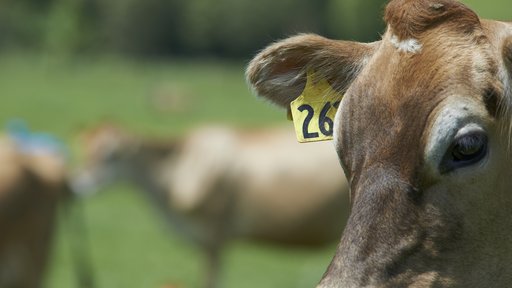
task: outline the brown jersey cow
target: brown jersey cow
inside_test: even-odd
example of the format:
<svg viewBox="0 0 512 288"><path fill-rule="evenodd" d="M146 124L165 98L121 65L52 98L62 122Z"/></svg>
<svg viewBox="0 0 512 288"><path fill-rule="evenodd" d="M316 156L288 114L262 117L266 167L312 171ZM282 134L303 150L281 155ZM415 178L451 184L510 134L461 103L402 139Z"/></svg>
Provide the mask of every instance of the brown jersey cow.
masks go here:
<svg viewBox="0 0 512 288"><path fill-rule="evenodd" d="M3 137L0 140L0 202L0 253L0 287L8 287L33 288L42 287L43 276L46 268L56 223L57 204L70 194L66 182L66 174L63 159L58 155L41 153L33 154L22 152L9 138Z"/></svg>
<svg viewBox="0 0 512 288"><path fill-rule="evenodd" d="M512 23L483 20L462 3L452 0L391 0L385 11L386 31L379 42L367 43L329 40L316 35L299 35L271 45L253 59L247 70L248 81L259 95L285 107L304 90L307 71L313 71L317 81L325 79L340 96L344 94L334 122L334 144L351 186L351 213L336 254L318 287L510 287L512 282L512 164L511 160L512 56Z"/></svg>

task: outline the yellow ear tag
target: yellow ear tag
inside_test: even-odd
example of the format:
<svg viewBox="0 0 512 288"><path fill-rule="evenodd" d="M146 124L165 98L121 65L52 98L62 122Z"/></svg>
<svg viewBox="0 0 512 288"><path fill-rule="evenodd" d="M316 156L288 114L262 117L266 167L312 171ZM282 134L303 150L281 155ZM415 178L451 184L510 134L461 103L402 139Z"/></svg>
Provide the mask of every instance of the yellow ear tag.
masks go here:
<svg viewBox="0 0 512 288"><path fill-rule="evenodd" d="M333 90L329 83L324 79L315 79L314 73L308 72L306 85L303 93L290 104L290 109L296 133L297 139L300 143L315 142L329 140L333 140L334 119L337 109L343 96Z"/></svg>

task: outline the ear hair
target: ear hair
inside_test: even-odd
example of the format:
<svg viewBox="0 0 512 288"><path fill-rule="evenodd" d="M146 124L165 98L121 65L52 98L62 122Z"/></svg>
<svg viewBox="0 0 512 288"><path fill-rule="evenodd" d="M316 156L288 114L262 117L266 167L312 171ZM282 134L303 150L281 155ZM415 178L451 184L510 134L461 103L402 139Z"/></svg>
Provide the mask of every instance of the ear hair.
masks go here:
<svg viewBox="0 0 512 288"><path fill-rule="evenodd" d="M292 101L300 95L305 86L306 80L306 72L310 70L315 72L316 77L326 79L337 90L343 94L364 65L366 59L373 54L379 42L368 44L346 41L331 40L314 34L301 34L273 44L268 47L258 54L249 64L246 73L247 81L257 94L269 100L275 104L286 107Z"/></svg>

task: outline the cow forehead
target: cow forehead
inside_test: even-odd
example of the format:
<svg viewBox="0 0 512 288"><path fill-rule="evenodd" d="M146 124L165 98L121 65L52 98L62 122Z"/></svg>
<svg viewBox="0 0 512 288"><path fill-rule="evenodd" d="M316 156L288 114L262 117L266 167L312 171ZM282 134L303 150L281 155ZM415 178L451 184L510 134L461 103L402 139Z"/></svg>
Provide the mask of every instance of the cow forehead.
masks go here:
<svg viewBox="0 0 512 288"><path fill-rule="evenodd" d="M423 0L419 1L403 0L392 0L387 6L385 12L385 21L398 39L402 40L421 37L421 35L437 25L441 25L452 31L458 31L458 33L466 33L474 31L480 24L478 16L470 9L458 1L446 0Z"/></svg>
<svg viewBox="0 0 512 288"><path fill-rule="evenodd" d="M464 39L453 39L443 36L432 38L417 39L414 44L421 44L421 51L405 51L398 48L393 34L388 31L380 48L347 92L336 119L336 145L341 159L349 173L359 175L371 165L391 165L406 181L415 181L418 169L425 161L424 157L428 140L431 135L428 131L433 127L433 123L444 106L472 99L472 103L483 107L482 94L493 71L492 64L484 49Z"/></svg>

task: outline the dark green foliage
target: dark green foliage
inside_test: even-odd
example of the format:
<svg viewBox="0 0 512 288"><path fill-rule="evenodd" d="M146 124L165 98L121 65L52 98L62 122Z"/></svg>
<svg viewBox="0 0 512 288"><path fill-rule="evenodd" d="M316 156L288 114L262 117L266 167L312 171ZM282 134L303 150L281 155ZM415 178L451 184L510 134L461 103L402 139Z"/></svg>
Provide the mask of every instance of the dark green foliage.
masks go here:
<svg viewBox="0 0 512 288"><path fill-rule="evenodd" d="M7 47L28 46L35 47L39 46L42 40L42 36L44 29L42 24L51 2L50 0L43 1L31 0L4 0L0 2L0 47Z"/></svg>
<svg viewBox="0 0 512 288"><path fill-rule="evenodd" d="M375 41L384 33L383 11L387 0L367 0L363 1L357 0L330 0L327 11L328 23L328 33L336 38L340 38L345 39L361 41Z"/></svg>
<svg viewBox="0 0 512 288"><path fill-rule="evenodd" d="M106 52L148 57L176 55L183 56L192 56L199 55L247 58L270 42L300 32L314 32L333 38L369 41L377 40L385 28L382 19L383 9L387 0L179 0L2 0L0 4L0 49L11 48L45 49L54 52L61 53ZM483 6L486 18L509 10L504 9L509 0L493 0L496 4ZM471 8L479 9L475 3Z"/></svg>

